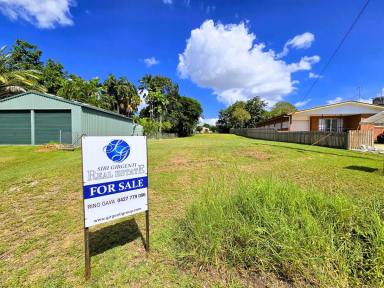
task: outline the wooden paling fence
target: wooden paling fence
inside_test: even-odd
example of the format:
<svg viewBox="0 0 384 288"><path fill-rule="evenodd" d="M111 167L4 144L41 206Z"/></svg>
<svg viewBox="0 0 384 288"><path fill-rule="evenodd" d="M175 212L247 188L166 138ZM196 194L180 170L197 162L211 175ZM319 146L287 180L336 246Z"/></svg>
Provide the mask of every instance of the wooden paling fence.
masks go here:
<svg viewBox="0 0 384 288"><path fill-rule="evenodd" d="M374 139L373 134L371 130L351 130L349 131L348 144L347 149L352 150L361 148L362 145L371 146L375 145L374 144Z"/></svg>
<svg viewBox="0 0 384 288"><path fill-rule="evenodd" d="M363 145L373 146L373 137L371 131L365 131L355 130L347 132L331 132L309 131L294 131L290 132L284 131L277 131L273 129L257 128L238 128L234 129L231 129L231 133L242 136L258 139L303 144L322 146L347 149L359 149Z"/></svg>

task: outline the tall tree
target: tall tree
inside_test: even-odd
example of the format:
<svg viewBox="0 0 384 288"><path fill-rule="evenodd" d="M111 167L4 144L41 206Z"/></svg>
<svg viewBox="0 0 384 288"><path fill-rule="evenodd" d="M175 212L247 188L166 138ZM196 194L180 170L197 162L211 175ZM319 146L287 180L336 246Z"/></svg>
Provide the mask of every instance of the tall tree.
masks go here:
<svg viewBox="0 0 384 288"><path fill-rule="evenodd" d="M103 84L105 88L107 93L112 96L115 100L114 107L117 109L118 113L128 116L132 116L137 110L140 103L140 98L137 90L134 84L128 81L127 77L120 77L118 80L114 75L110 74Z"/></svg>
<svg viewBox="0 0 384 288"><path fill-rule="evenodd" d="M146 94L145 99L146 102L150 108L151 119L153 119L153 116L157 118L160 124L159 127L160 131L158 132L161 132L163 116L166 111L167 106L169 102L166 96L159 90L155 89L156 90L151 90Z"/></svg>
<svg viewBox="0 0 384 288"><path fill-rule="evenodd" d="M279 101L274 105L269 113L269 117L274 117L279 116L284 114L288 114L297 111L296 107L290 103L285 101Z"/></svg>
<svg viewBox="0 0 384 288"><path fill-rule="evenodd" d="M68 79L64 81L62 87L58 91L57 95L67 99L91 104L97 106L97 100L101 92L101 88L99 84L99 79L95 78L89 81L85 80L78 76L71 74Z"/></svg>
<svg viewBox="0 0 384 288"><path fill-rule="evenodd" d="M257 123L265 118L266 114L266 103L258 96L256 96L246 102L245 106L245 110L249 113L251 118L247 121L247 126L250 127L256 127L256 123Z"/></svg>
<svg viewBox="0 0 384 288"><path fill-rule="evenodd" d="M31 69L25 69L17 63L13 63L12 54L6 51L6 46L5 46L0 49L0 97L5 97L10 95L24 92L31 89L39 91L45 91L45 88L37 82L40 80L41 74L39 71Z"/></svg>
<svg viewBox="0 0 384 288"><path fill-rule="evenodd" d="M139 90L143 92L145 90L149 92L150 91L158 91L163 94L167 97L169 97L176 94L178 95L178 85L172 82L173 81L169 78L158 75L157 76L153 76L149 74L148 74L144 76L139 80L140 85L139 86Z"/></svg>
<svg viewBox="0 0 384 288"><path fill-rule="evenodd" d="M245 127L243 126L252 127L256 127L256 123L260 121L265 118L266 112L265 108L267 104L257 96L245 102L243 101L238 101L231 105L227 108L220 111L219 114L219 118L217 122L217 126L220 133L229 133L230 128L237 127Z"/></svg>
<svg viewBox="0 0 384 288"><path fill-rule="evenodd" d="M244 108L239 106L235 108L232 114L232 117L234 121L234 126L239 128L243 128L246 122L250 120L251 118L251 116L249 112Z"/></svg>
<svg viewBox="0 0 384 288"><path fill-rule="evenodd" d="M234 118L234 112L237 108L241 108L243 110L247 110L245 109L246 105L246 102L242 101L236 101L236 102L225 109L220 111L219 114L219 118L217 122L218 128L218 130L222 133L228 133L230 129L231 128L235 127L239 127L239 125L241 125L239 121L235 116Z"/></svg>
<svg viewBox="0 0 384 288"><path fill-rule="evenodd" d="M218 120L216 123L219 133L229 133L232 124L231 121L232 114L231 116L231 111L227 108L228 109L223 109L219 111Z"/></svg>
<svg viewBox="0 0 384 288"><path fill-rule="evenodd" d="M61 88L66 77L66 74L63 69L64 69L63 65L51 59L48 59L43 69L42 70L41 81L40 81L42 85L46 87L48 93L55 94L57 94L58 90Z"/></svg>
<svg viewBox="0 0 384 288"><path fill-rule="evenodd" d="M145 101L148 107L143 113L147 113L148 111L150 119L156 118L160 123L160 133L163 126L162 123L164 117L169 118L169 115L165 115L167 110L172 111L176 108L175 105L179 96L178 89L178 85L172 82L172 80L166 77L160 76L154 76L147 74L140 79L140 83L139 90L144 96Z"/></svg>
<svg viewBox="0 0 384 288"><path fill-rule="evenodd" d="M183 96L179 96L176 105L177 109L171 111L171 118L170 116L172 127L171 131L178 134L179 136L183 137L192 135L194 130L195 129L202 114L202 108L200 103L195 99Z"/></svg>
<svg viewBox="0 0 384 288"><path fill-rule="evenodd" d="M11 64L13 70L36 70L41 71L43 66L41 59L42 51L38 49L36 45L29 43L23 40L18 39L14 45L12 46L11 53L10 66Z"/></svg>

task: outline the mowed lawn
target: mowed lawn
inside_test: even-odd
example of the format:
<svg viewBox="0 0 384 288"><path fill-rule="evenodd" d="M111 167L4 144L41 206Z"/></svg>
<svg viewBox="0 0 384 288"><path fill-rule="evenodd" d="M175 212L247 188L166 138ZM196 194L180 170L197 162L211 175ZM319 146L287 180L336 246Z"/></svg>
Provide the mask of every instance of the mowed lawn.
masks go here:
<svg viewBox="0 0 384 288"><path fill-rule="evenodd" d="M243 280L242 274L235 271L214 271L189 268L179 264L173 248L172 240L176 220L183 217L188 206L203 193L205 188L213 183L224 183L228 186L235 185L238 178L257 179L264 178L292 183L304 189L316 189L332 196L338 194L351 195L357 201L368 201L373 198L384 197L383 156L312 146L255 140L231 135L200 135L187 138L149 141L149 189L151 227L151 252L147 255L143 246L141 233L145 232L144 215L138 215L91 228L92 279L88 282L84 281L83 215L81 177L81 151L46 151L38 147L0 147L0 287L77 287L81 286L102 287L157 287L246 286L250 283Z"/></svg>

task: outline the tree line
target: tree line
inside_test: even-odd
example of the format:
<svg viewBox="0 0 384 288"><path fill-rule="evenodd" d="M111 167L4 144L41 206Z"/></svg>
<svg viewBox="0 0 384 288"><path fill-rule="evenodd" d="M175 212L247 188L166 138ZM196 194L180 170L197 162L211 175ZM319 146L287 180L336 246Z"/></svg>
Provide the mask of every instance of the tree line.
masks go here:
<svg viewBox="0 0 384 288"><path fill-rule="evenodd" d="M180 136L187 136L192 134L202 113L201 104L195 99L180 95L178 85L168 78L163 76L144 75L139 81L137 86L128 80L125 76L117 77L111 73L103 82L97 77L90 80L84 79L78 75L67 72L62 64L52 59L41 61L42 51L35 45L19 39L10 49L5 46L0 49L0 98L6 97L31 90L49 93L68 99L90 104L97 107L115 112L133 118L143 126L146 134L154 134L158 132L176 133ZM141 100L139 95L143 97L147 106L137 115L138 110Z"/></svg>
<svg viewBox="0 0 384 288"><path fill-rule="evenodd" d="M219 111L219 116L218 120L216 124L219 132L224 133L228 133L231 128L241 128L245 127L250 128L255 128L257 123L264 120L274 117L293 112L297 110L295 106L288 102L282 101L276 102L268 112L267 107L267 103L260 98L258 95L246 101L238 101L226 108Z"/></svg>

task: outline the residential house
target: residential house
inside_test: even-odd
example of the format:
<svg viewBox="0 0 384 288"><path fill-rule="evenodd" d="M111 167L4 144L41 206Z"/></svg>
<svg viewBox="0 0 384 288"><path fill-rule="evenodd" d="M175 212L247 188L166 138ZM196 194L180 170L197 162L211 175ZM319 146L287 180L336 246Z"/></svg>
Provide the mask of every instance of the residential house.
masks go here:
<svg viewBox="0 0 384 288"><path fill-rule="evenodd" d="M348 101L339 103L320 106L291 113L278 116L258 123L256 128L271 128L280 131L321 131L344 132L350 130L355 130L360 129L360 123L365 120L383 111L384 111L384 105L369 104L356 101Z"/></svg>
<svg viewBox="0 0 384 288"><path fill-rule="evenodd" d="M374 140L375 138L376 140L379 135L384 133L384 111L365 119L364 119L360 122L361 130L371 130L373 133Z"/></svg>

